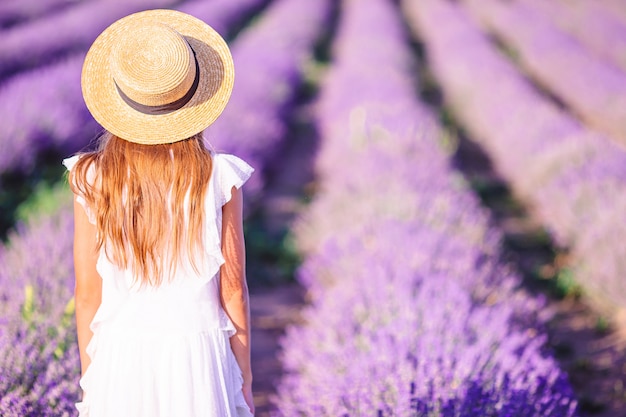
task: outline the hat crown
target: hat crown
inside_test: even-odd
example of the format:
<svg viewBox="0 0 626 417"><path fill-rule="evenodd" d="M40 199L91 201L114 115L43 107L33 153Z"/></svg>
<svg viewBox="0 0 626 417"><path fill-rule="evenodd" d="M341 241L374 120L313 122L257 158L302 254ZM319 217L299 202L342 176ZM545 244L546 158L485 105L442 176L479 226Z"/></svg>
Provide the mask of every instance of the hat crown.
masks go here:
<svg viewBox="0 0 626 417"><path fill-rule="evenodd" d="M184 96L191 88L196 75L196 64L192 49L187 41L175 30L164 24L153 24L140 27L131 31L113 48L110 62L111 74L119 90L129 98L142 105L151 106L160 106L172 103Z"/></svg>

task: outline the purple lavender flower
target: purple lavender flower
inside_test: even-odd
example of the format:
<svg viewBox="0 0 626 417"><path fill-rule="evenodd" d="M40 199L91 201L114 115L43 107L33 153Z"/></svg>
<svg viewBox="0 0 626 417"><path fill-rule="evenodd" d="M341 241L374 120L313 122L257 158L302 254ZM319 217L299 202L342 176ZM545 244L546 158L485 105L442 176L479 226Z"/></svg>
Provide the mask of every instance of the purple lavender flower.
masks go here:
<svg viewBox="0 0 626 417"><path fill-rule="evenodd" d="M50 60L69 53L79 51L85 51L101 31L116 20L128 14L151 8L160 8L169 7L175 4L175 0L92 0L83 2L73 7L65 9L44 19L40 19L11 28L3 31L0 46L0 81L6 82L6 77L21 70L48 64Z"/></svg>
<svg viewBox="0 0 626 417"><path fill-rule="evenodd" d="M316 41L321 35L324 22L329 18L330 2L326 0L313 1L305 0L281 0L270 5L260 21L242 33L235 41L232 50L235 66L238 70L233 92L228 105L222 115L206 132L207 139L215 148L237 154L247 160L261 173L278 153L287 128L287 116L295 97L296 90L303 80L302 68ZM262 175L253 176L248 186L249 193L256 194L261 187Z"/></svg>
<svg viewBox="0 0 626 417"><path fill-rule="evenodd" d="M223 36L227 36L228 32L242 23L242 19L250 13L255 11L265 4L268 0L239 0L235 1L229 0L188 0L177 6L176 9L194 16L204 21L213 27L219 33Z"/></svg>
<svg viewBox="0 0 626 417"><path fill-rule="evenodd" d="M7 1L0 3L0 28L4 28L18 24L22 24L35 19L43 17L48 13L62 10L66 7L70 7L79 4L81 0L21 0L19 1Z"/></svg>
<svg viewBox="0 0 626 417"><path fill-rule="evenodd" d="M391 3L382 0L363 3L344 1L333 62L324 80L316 112L321 139L318 155L319 193L294 228L298 244L306 257L297 277L309 289L310 303L303 312L304 325L289 328L282 344L286 374L279 386L277 415L478 416L574 416L576 405L569 384L554 359L544 353L543 302L519 290L519 276L499 261L500 232L491 227L489 219L462 179L452 170L444 146L445 136L431 113L416 100L410 70L413 65L399 18Z"/></svg>
<svg viewBox="0 0 626 417"><path fill-rule="evenodd" d="M460 7L441 2L427 1L418 7L407 1L405 7L409 21L413 23L425 44L430 65L456 115L474 140L478 141L490 155L498 172L508 180L516 194L531 205L535 214L550 231L558 244L572 249L576 276L591 297L598 300L598 304L610 312L626 306L626 290L622 278L626 270L626 247L621 243L626 229L622 220L626 205L622 196L626 191L626 154L623 149L608 138L585 127L534 88L476 27Z"/></svg>
<svg viewBox="0 0 626 417"><path fill-rule="evenodd" d="M528 7L544 15L562 29L573 36L598 56L618 66L622 71L626 71L626 23L621 21L615 14L598 2L594 1L562 2L564 1L548 2L533 0L522 0Z"/></svg>
<svg viewBox="0 0 626 417"><path fill-rule="evenodd" d="M486 28L501 37L504 42L513 49L522 66L546 89L552 92L586 122L612 136L622 144L626 140L626 74L617 67L598 58L574 39L558 29L546 18L523 2L511 2L505 3L495 0L467 0L468 8Z"/></svg>
<svg viewBox="0 0 626 417"><path fill-rule="evenodd" d="M72 241L72 211L68 203L57 214L35 220L27 226L22 226L9 237L10 245L0 248L0 307L2 320L0 328L0 414L4 416L45 416L76 415L74 404L79 398L78 376L80 369L73 316L72 290L73 286Z"/></svg>

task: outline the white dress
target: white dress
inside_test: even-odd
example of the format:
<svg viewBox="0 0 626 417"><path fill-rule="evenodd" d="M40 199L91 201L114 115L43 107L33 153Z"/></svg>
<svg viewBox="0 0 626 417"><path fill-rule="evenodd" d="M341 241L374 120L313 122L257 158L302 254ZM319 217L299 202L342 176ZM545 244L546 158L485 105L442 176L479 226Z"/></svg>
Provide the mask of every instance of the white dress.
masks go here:
<svg viewBox="0 0 626 417"><path fill-rule="evenodd" d="M101 251L96 267L102 279L102 302L90 326L93 336L86 350L92 361L80 383L85 394L82 402L76 404L80 417L252 417L242 393L242 374L230 346L229 339L235 332L235 328L221 306L219 295L219 268L224 262L221 250L221 223L222 207L231 197L232 186L241 187L254 171L249 165L235 156L226 154L213 154L213 174L206 194L205 209L204 257L200 275L180 267L173 280L158 287L138 287L128 270L121 270L111 263ZM94 222L93 214L82 198L76 200L84 206L90 221ZM74 156L63 161L70 171L78 158Z"/></svg>

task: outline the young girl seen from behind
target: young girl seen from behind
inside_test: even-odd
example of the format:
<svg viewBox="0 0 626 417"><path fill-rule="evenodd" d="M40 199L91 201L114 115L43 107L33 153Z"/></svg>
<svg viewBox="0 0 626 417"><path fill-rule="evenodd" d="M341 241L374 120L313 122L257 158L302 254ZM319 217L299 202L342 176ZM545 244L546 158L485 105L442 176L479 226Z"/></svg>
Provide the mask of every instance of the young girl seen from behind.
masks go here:
<svg viewBox="0 0 626 417"><path fill-rule="evenodd" d="M217 153L206 148L202 133L223 111L233 87L233 62L225 42L212 28L192 16L172 10L151 10L130 15L114 23L97 38L86 56L82 76L83 97L92 115L106 130L96 151L83 153L64 160L75 197L75 236L74 240L76 319L81 362L83 398L77 405L81 417L201 417L240 417L253 415L248 294L245 273L245 250L242 227L242 186L254 170L237 156Z"/></svg>

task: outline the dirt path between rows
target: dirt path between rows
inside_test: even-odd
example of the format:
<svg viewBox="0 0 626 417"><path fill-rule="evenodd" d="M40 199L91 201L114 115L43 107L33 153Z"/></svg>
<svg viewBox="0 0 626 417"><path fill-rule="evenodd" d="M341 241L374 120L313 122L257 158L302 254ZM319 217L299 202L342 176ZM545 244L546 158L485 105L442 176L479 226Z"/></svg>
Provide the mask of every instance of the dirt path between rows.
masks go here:
<svg viewBox="0 0 626 417"><path fill-rule="evenodd" d="M304 302L302 288L296 284L285 284L287 285L269 289L254 289L251 293L252 351L252 360L254 377L253 384L253 392L256 410L255 417L262 417L269 416L272 409L271 396L275 394L277 383L281 377L282 371L279 353L279 341L287 325L298 322L299 312Z"/></svg>
<svg viewBox="0 0 626 417"><path fill-rule="evenodd" d="M276 393L277 384L282 374L280 355L280 339L289 324L299 323L299 313L305 303L305 291L295 280L293 274L294 255L285 243L285 236L298 216L306 206L314 179L313 166L317 140L315 132L310 124L310 108L304 103L299 106L290 129L290 135L265 175L267 180L261 203L256 209L253 221L260 230L261 242L253 243L253 249L249 255L247 270L250 293L252 340L253 391L257 417L270 416L273 409L271 399Z"/></svg>

